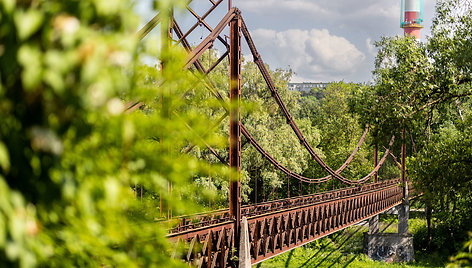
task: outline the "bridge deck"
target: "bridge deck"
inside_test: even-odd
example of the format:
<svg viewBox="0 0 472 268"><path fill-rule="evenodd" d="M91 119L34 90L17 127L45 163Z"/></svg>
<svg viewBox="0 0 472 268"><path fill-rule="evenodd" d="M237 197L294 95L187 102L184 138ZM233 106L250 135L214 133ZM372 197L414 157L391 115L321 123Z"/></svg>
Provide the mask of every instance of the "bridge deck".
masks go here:
<svg viewBox="0 0 472 268"><path fill-rule="evenodd" d="M251 259L252 265L345 228L383 212L401 203L403 198L403 188L399 186L400 180L396 179L377 183L374 183L317 194L308 195L252 205L242 206L242 215L247 217L248 221ZM221 267L232 266L233 253L231 249L234 245L233 238L233 229L234 223L230 218L228 210L220 210L204 214L198 214L191 217L181 217L177 226L171 230L168 236L170 240L186 245L186 253L185 260L199 267Z"/></svg>

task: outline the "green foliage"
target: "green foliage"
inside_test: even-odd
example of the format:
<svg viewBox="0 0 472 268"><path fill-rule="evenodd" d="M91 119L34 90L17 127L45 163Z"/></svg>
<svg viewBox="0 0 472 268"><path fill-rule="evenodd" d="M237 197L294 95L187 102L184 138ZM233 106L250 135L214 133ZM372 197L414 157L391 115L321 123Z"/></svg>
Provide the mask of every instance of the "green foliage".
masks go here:
<svg viewBox="0 0 472 268"><path fill-rule="evenodd" d="M433 20L432 35L424 42L420 43L409 37L405 38L396 37L384 38L377 43L379 50L376 60L374 73L375 85L355 88L350 101L350 108L359 114L360 122L371 125L379 140L399 133L402 128L406 128L415 144L415 150L410 149L407 164L407 173L415 184L415 189L422 191L424 200L433 208L433 239L426 243L430 248L447 251L451 254L458 250L464 239L464 235L471 227L471 200L470 190L472 178L469 167L472 162L471 139L471 111L470 107L472 91L470 62L472 33L472 9L468 1L444 0L436 4L436 14ZM414 145L408 138L407 144L411 149Z"/></svg>
<svg viewBox="0 0 472 268"><path fill-rule="evenodd" d="M384 37L376 44L379 49L376 59L374 73L375 84L372 86L364 86L353 88L352 98L350 100L350 106L351 110L359 114L361 123L369 125L371 127L377 142L382 143L381 141L389 139L391 135L400 131L403 126L411 126L415 120L420 120L424 117L423 113L424 105L432 99L431 90L432 85L427 82L430 77L430 71L433 67L428 57L426 47L421 43L417 42L411 37L404 38L396 37Z"/></svg>
<svg viewBox="0 0 472 268"><path fill-rule="evenodd" d="M434 110L443 109L443 105L456 102L462 98L471 95L470 85L471 77L469 66L470 62L463 58L471 54L469 42L472 31L472 23L469 15L470 9L463 13L457 12L459 8L457 1L444 0L438 2L436 15L433 22L433 34L424 42L418 42L411 37L383 37L376 45L379 49L376 59L374 73L375 85L357 88L351 101L351 109L360 114L361 122L374 126L381 136L388 136L400 130L404 126L416 131L421 131L425 120L430 117Z"/></svg>
<svg viewBox="0 0 472 268"><path fill-rule="evenodd" d="M472 266L472 239L470 240L464 244L463 250L460 252L455 256L451 258L452 263L447 266L448 267L468 267ZM472 233L469 233L469 237L472 237Z"/></svg>
<svg viewBox="0 0 472 268"><path fill-rule="evenodd" d="M191 87L194 99L203 99L201 87L194 87L198 82L194 76L181 70L185 56L181 50L167 49L151 50L148 42L139 46L136 34L138 20L129 1L120 0L112 1L86 0L74 1L0 1L0 8L0 126L0 266L14 267L49 266L120 266L124 267L178 265L176 261L169 258L172 247L164 237L168 224L162 225L153 221L169 212L175 215L196 211L193 178L197 175L208 176L207 166L194 158L179 153L188 143L202 145L198 136L208 137L206 121L195 111L199 103L189 106L190 98L181 98ZM163 72L140 64L138 53L161 58L166 64ZM144 185L144 202L139 202L134 196L138 191L136 185ZM160 10L167 10L171 5L170 1L155 1ZM146 104L136 111L126 110L131 104L140 101ZM212 172L223 177L228 172L219 166L214 166ZM211 145L226 143L218 138L209 138ZM167 210L159 212L159 199ZM185 1L171 1L173 5L182 5Z"/></svg>
<svg viewBox="0 0 472 268"><path fill-rule="evenodd" d="M287 123L278 106L271 94L256 65L251 62L244 62L242 70L242 88L243 98L252 104L249 110L244 109L242 122L260 145L280 163L295 172L301 174L308 168L311 158L306 150L302 147L292 129ZM243 149L242 167L254 178L250 185L255 190L255 180L259 179L258 201L265 199L287 197L287 191L282 190L283 185L288 186L287 177L262 158L260 154L248 143ZM289 91L287 84L291 77L291 72L278 69L270 72L279 93L291 114L297 114L301 108L298 102L299 96L298 92ZM311 124L311 120L295 117L296 122L310 144L315 147L319 142L320 132ZM252 194L252 200L256 199Z"/></svg>
<svg viewBox="0 0 472 268"><path fill-rule="evenodd" d="M456 251L463 242L463 233L470 229L471 215L471 197L470 189L472 186L470 167L472 152L470 149L472 145L472 130L470 127L470 117L463 122L454 124L451 122L444 123L438 131L431 136L427 143L422 146L423 150L419 152L417 156L410 158L409 165L411 168L410 174L415 178L415 183L419 189L423 190L425 197L430 203L435 212L436 222L436 228L432 242L433 247L439 249L448 249L451 253Z"/></svg>
<svg viewBox="0 0 472 268"><path fill-rule="evenodd" d="M312 120L312 124L318 128L322 134L319 148L326 152L326 161L331 167L336 168L342 165L355 148L364 131L365 126L358 123L358 115L350 113L348 105L352 90L360 86L353 83L335 82L329 84L322 94L318 92L312 92L316 95L322 95L318 100L319 105L318 109L310 108L316 111L308 117ZM369 173L373 166L373 156L368 153L372 151L368 139L362 146L349 166L343 172L343 176L353 179L362 177ZM311 107L303 107L305 110Z"/></svg>

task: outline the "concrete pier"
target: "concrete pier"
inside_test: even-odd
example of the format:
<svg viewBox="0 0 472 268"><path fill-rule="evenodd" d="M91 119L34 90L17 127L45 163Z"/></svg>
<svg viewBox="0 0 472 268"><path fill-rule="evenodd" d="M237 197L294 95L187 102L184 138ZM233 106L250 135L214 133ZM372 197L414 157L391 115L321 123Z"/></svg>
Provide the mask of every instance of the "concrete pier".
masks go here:
<svg viewBox="0 0 472 268"><path fill-rule="evenodd" d="M371 259L388 262L410 262L414 260L413 235L408 233L409 206L409 202L407 201L397 207L398 215L398 233L379 233L379 226L378 215L369 219L369 232L364 232L364 251Z"/></svg>
<svg viewBox="0 0 472 268"><path fill-rule="evenodd" d="M380 233L374 234L364 233L364 248L365 252L371 259L380 261L391 262L410 262L414 260L413 235L411 234L385 233Z"/></svg>
<svg viewBox="0 0 472 268"><path fill-rule="evenodd" d="M409 217L409 213L410 205L408 200L405 200L404 203L398 206L399 213L398 216L398 233L401 234L408 234L409 228L409 223L408 225Z"/></svg>
<svg viewBox="0 0 472 268"><path fill-rule="evenodd" d="M246 217L243 217L241 221L241 231L240 240L239 261L239 268L250 268L251 266L250 246L249 235L249 228L248 224L247 219Z"/></svg>
<svg viewBox="0 0 472 268"><path fill-rule="evenodd" d="M375 215L369 219L369 234L375 234L379 232L379 215Z"/></svg>

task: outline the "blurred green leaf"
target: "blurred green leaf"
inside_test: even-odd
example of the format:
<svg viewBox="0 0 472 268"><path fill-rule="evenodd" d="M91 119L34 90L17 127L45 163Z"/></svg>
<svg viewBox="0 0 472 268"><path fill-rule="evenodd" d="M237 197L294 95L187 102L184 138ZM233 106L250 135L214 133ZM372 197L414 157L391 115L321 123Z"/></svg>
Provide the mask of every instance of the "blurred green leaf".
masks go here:
<svg viewBox="0 0 472 268"><path fill-rule="evenodd" d="M41 82L42 74L42 70L41 65L42 57L41 52L38 48L31 45L25 44L20 47L18 53L18 59L19 63L23 66L23 70L21 74L22 81L25 88L29 90L34 88Z"/></svg>
<svg viewBox="0 0 472 268"><path fill-rule="evenodd" d="M18 36L20 40L24 40L28 38L37 31L41 27L44 20L44 14L40 10L30 9L25 10L17 10L14 17L15 19L15 25L17 30Z"/></svg>
<svg viewBox="0 0 472 268"><path fill-rule="evenodd" d="M0 141L0 166L4 171L6 174L10 169L10 159L8 150L4 143Z"/></svg>

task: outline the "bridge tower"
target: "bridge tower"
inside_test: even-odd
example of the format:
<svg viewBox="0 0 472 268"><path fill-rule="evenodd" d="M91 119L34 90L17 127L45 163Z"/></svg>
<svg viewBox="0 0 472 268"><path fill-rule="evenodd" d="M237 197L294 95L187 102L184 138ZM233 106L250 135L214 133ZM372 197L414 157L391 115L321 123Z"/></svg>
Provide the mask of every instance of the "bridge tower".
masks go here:
<svg viewBox="0 0 472 268"><path fill-rule="evenodd" d="M424 4L423 0L401 0L401 12L400 19L401 17L400 27L404 29L404 36L412 36L419 40L420 40L420 31L423 27L423 8Z"/></svg>

